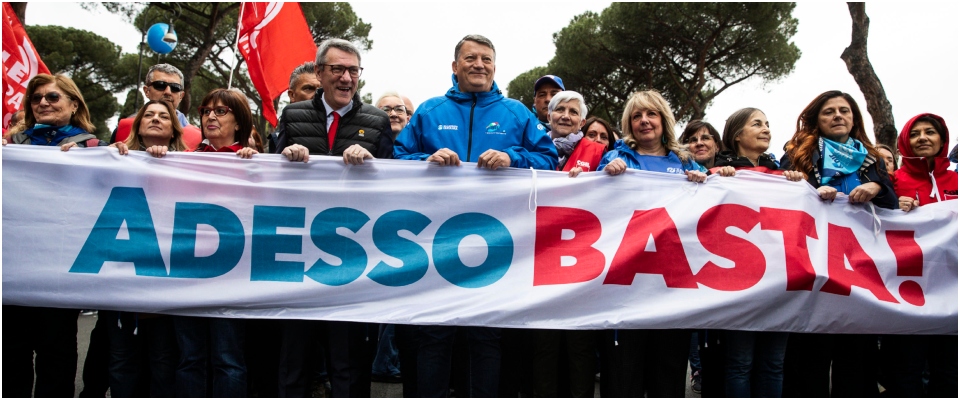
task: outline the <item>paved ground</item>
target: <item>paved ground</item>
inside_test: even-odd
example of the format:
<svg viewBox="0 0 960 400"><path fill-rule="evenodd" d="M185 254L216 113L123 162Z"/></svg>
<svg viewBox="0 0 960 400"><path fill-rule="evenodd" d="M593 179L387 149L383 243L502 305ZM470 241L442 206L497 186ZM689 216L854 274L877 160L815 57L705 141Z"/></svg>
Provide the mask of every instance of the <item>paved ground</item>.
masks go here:
<svg viewBox="0 0 960 400"><path fill-rule="evenodd" d="M96 321L96 316L85 316L81 315L78 320L78 353L79 351L75 396L78 396L82 386L81 376L83 363L85 359L88 346L90 333L93 328ZM372 383L371 392L372 397L379 398L402 397L402 384L376 383ZM693 393L688 384L686 393L686 397L691 397L700 398L699 394ZM595 397L599 397L599 383L595 390Z"/></svg>

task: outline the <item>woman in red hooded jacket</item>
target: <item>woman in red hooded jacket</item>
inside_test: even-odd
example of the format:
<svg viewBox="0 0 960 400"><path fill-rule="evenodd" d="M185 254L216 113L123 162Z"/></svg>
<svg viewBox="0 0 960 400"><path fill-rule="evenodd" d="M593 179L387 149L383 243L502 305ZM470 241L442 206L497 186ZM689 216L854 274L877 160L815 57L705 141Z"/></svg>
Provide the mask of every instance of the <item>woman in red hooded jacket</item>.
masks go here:
<svg viewBox="0 0 960 400"><path fill-rule="evenodd" d="M956 335L883 335L881 344L883 384L891 397L941 397L956 398L958 391L958 344ZM949 139L948 129L942 118L934 114L924 113L914 117L904 126L898 140L898 148L903 157L902 167L896 171L894 183L895 191L899 197L900 208L905 211L928 204L957 198L958 174L949 169L948 149ZM928 383L924 383L923 375L925 368L929 373Z"/></svg>
<svg viewBox="0 0 960 400"><path fill-rule="evenodd" d="M909 211L916 207L946 200L957 199L958 181L958 173L949 170L950 163L948 156L949 133L943 118L935 114L925 113L913 117L903 128L898 139L898 148L903 158L902 167L896 171L894 179L895 192L899 198L899 205L902 210Z"/></svg>

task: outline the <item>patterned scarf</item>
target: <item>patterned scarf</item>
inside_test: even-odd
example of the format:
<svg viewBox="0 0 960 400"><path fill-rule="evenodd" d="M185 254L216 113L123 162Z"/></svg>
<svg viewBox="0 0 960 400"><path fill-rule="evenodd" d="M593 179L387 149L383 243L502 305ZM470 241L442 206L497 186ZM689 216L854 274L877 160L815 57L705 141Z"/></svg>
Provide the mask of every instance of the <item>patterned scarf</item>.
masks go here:
<svg viewBox="0 0 960 400"><path fill-rule="evenodd" d="M36 123L33 128L24 132L25 135L29 137L31 141L31 145L36 145L57 146L63 139L80 134L87 133L84 129L70 125L66 125L61 127L57 127L44 124Z"/></svg>
<svg viewBox="0 0 960 400"><path fill-rule="evenodd" d="M867 155L866 147L856 139L849 138L846 143L840 143L820 137L819 144L822 166L821 185L828 185L835 188L839 191L848 194L861 183L856 173L863 163Z"/></svg>

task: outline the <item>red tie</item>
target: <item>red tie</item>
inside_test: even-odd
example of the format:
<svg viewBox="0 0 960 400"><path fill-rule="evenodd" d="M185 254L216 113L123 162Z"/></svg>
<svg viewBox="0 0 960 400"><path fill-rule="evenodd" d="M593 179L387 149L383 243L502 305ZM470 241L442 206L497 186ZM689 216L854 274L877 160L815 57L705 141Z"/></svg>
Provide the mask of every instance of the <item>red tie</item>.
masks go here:
<svg viewBox="0 0 960 400"><path fill-rule="evenodd" d="M330 126L328 130L328 138L329 148L331 152L333 150L334 140L338 126L340 115L336 112L332 113L333 121Z"/></svg>

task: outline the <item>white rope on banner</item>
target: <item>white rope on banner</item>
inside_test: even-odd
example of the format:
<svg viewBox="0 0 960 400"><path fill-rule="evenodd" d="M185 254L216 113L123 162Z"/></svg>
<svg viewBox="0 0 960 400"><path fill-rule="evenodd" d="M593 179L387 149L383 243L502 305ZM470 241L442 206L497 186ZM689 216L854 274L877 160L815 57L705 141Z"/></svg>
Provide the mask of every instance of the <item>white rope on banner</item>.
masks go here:
<svg viewBox="0 0 960 400"><path fill-rule="evenodd" d="M532 174L532 178L531 189L530 194L528 198L528 209L532 212L536 212L537 206L537 172L534 168L530 167ZM532 208L530 205L532 199Z"/></svg>

